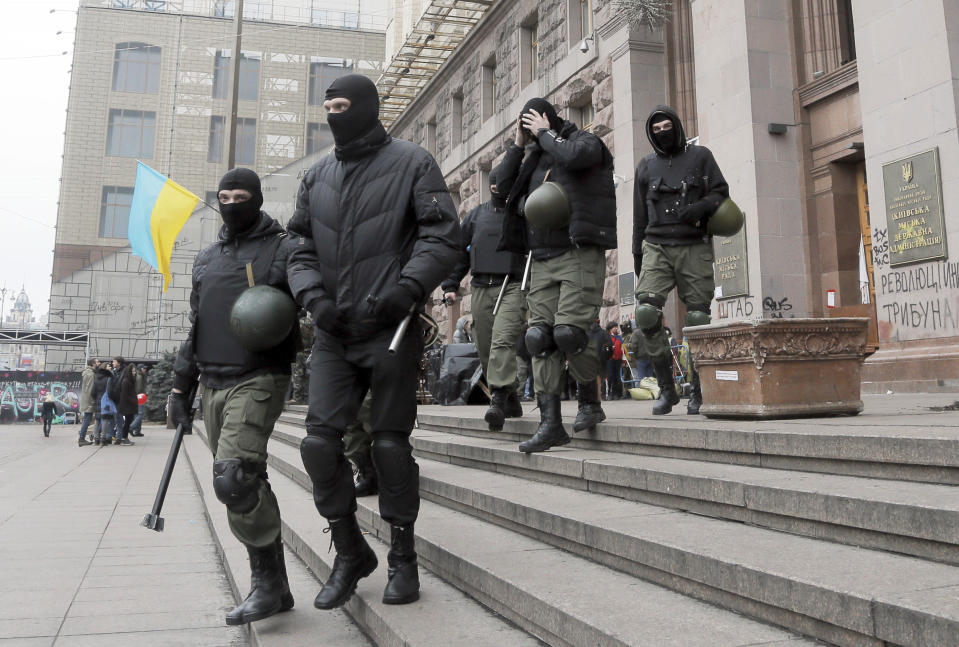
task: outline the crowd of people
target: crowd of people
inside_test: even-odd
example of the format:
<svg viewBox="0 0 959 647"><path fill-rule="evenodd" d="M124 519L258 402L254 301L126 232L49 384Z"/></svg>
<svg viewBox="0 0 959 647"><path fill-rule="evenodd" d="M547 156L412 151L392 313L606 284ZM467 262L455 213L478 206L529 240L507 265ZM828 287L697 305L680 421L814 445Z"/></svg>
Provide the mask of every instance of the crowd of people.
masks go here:
<svg viewBox="0 0 959 647"><path fill-rule="evenodd" d="M490 171L490 199L460 221L437 162L424 148L389 136L380 121L378 89L365 75L345 75L327 87L324 105L336 148L304 173L292 217L285 228L263 211L260 178L250 169L231 169L221 179L217 193L222 224L218 240L198 253L193 267L189 334L178 353L170 407L174 423L192 424L192 394L201 383L203 418L213 454L213 490L227 509L231 531L247 548L252 576L250 594L226 616L227 625L250 623L293 608L284 560L279 505L267 478L267 445L291 382L291 364L301 344L300 327L292 323L266 346L235 333L239 316L230 309L251 286L269 286L310 314L314 323L306 431L299 450L318 512L327 522L336 556L329 576L313 602L319 610L341 607L379 563L356 521L358 490L347 454L375 477L361 490L378 492L379 512L391 529L383 604L409 604L420 598L414 527L419 511L419 470L409 442L417 411L418 370L424 347L423 312L438 287L449 304L459 299L462 279L471 274L471 315L458 323L456 340L475 342L492 399L484 417L491 430L503 429L507 419L522 416L521 389L529 372L541 419L535 434L518 446L523 453L541 452L571 442L559 408L563 391L572 380L579 405L571 431L589 431L605 419L602 399L622 397L623 336L618 323L600 325L608 250L618 247L612 153L599 137L560 117L551 103L538 97L524 105L501 162ZM678 115L660 105L650 113L645 130L655 152L642 160L635 175L633 253L638 279L635 340L664 387L653 413L666 414L678 400L665 357L670 353L661 309L675 284L688 311L687 324L708 322L712 250L705 224L729 191L708 148L687 144ZM123 445L130 423L110 427ZM123 417L130 409L122 388L116 407ZM105 390L95 376L94 399Z"/></svg>
<svg viewBox="0 0 959 647"><path fill-rule="evenodd" d="M90 358L81 374L81 388L79 408L82 417L78 440L78 446L135 445L129 438L143 436L142 425L144 419L147 367L126 361L119 356L109 360Z"/></svg>

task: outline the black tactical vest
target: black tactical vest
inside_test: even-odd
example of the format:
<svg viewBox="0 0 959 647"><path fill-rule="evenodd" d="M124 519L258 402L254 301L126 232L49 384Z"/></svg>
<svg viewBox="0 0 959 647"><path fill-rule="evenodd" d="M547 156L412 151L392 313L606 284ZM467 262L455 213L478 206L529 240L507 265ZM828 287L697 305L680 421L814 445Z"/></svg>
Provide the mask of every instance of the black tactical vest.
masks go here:
<svg viewBox="0 0 959 647"><path fill-rule="evenodd" d="M517 278L521 277L525 266L525 260L523 256L515 253L504 251L497 251L498 242L502 233L506 213L504 209L496 210L488 203L484 203L478 211L473 222L473 234L470 243L470 252L471 270L474 275L483 274L504 275L509 274Z"/></svg>
<svg viewBox="0 0 959 647"><path fill-rule="evenodd" d="M222 253L213 258L207 266L200 287L194 344L196 361L201 364L242 367L244 373L263 368L280 367L290 363L295 355L295 337L292 333L276 347L258 352L247 351L232 332L230 326L230 315L233 305L242 292L249 287L246 271L246 263L251 262L255 284L267 284L270 269L277 251L284 237L278 235L258 249L254 259L239 259L230 254Z"/></svg>

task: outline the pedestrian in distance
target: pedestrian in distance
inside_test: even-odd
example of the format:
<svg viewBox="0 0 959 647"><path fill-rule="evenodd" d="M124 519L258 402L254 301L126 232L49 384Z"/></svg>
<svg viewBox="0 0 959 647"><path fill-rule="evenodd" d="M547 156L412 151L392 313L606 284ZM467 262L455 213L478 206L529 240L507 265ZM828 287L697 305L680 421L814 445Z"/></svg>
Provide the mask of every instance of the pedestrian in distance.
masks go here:
<svg viewBox="0 0 959 647"><path fill-rule="evenodd" d="M663 308L670 292L676 286L679 299L686 305L685 327L710 323L710 305L715 291L712 238L707 229L708 220L729 195L728 186L710 150L703 146L688 144L680 117L669 106L656 106L647 117L645 130L654 152L640 160L634 179L633 241L634 271L639 278L636 293L636 326L642 334L633 338L635 344L638 338L651 362L661 392L652 409L654 415L667 415L680 400L673 379L672 362L669 341L663 326ZM698 414L702 403L699 373L692 369L688 414Z"/></svg>
<svg viewBox="0 0 959 647"><path fill-rule="evenodd" d="M198 381L203 385L203 421L213 456L213 489L219 501L225 505L232 534L247 548L251 571L251 588L247 597L225 616L227 626L257 621L294 607L284 560L279 505L267 479L267 445L281 411L291 377L291 368L299 343L299 328L292 319L288 335L271 347L254 351L247 348L231 327L231 313L235 303L250 285L271 286L288 293L286 280L287 264L294 242L277 221L261 210L263 196L259 177L251 169L239 168L228 171L220 181L217 194L222 222L217 241L200 251L194 261L190 299L191 329L175 360L173 388L170 403L174 424L192 425L190 394Z"/></svg>
<svg viewBox="0 0 959 647"><path fill-rule="evenodd" d="M471 273L471 313L473 324L471 330L486 380L491 392L491 403L484 417L491 431L502 431L506 418L522 417L523 412L518 393L517 363L514 349L517 338L524 332L527 311L526 290L521 289L525 264L524 254L496 250L505 220L505 197L500 195L494 171L490 176L490 199L470 211L461 224L463 235L460 258L453 272L442 284L445 300L455 304L460 283L467 273ZM458 323L456 334L460 332Z"/></svg>
<svg viewBox="0 0 959 647"><path fill-rule="evenodd" d="M56 415L56 407L53 395L48 393L41 404L41 417L44 437L49 437L51 430L52 422Z"/></svg>
<svg viewBox="0 0 959 647"><path fill-rule="evenodd" d="M570 442L560 411L564 360L577 383L578 412L573 425L574 432L591 429L605 419L596 378L601 372L597 350L587 332L599 313L605 280L605 250L616 248L616 218L612 155L600 138L558 117L554 106L541 97L527 101L516 124L515 138L496 170L499 191L506 194L507 217L499 248L521 254L532 253L528 300L530 315L526 344L533 357L533 372L541 423L532 438L520 444L520 452L538 452ZM531 199L541 187L554 188L548 208L533 212L530 207L538 202Z"/></svg>
<svg viewBox="0 0 959 647"><path fill-rule="evenodd" d="M105 417L103 409L103 400L113 373L109 370L109 361L94 360L94 384L92 394L94 406L94 446L106 446L112 443L114 430L113 419L115 412L115 405Z"/></svg>
<svg viewBox="0 0 959 647"><path fill-rule="evenodd" d="M134 363L126 363L123 358L118 356L114 358L114 367L115 375L114 379L118 383L119 391L115 400L117 408L117 443L121 445L134 445L133 441L129 440L130 430L133 420L137 413L138 405L136 394L136 371ZM111 397L115 396L111 392Z"/></svg>
<svg viewBox="0 0 959 647"><path fill-rule="evenodd" d="M607 398L611 400L617 400L623 397L622 371L623 359L623 340L620 334L620 328L618 322L607 322L606 331L611 340L611 349L610 356L606 363L606 372Z"/></svg>
<svg viewBox="0 0 959 647"><path fill-rule="evenodd" d="M326 90L324 106L335 144L335 152L314 163L302 180L288 230L302 236L289 265L289 282L298 303L310 312L317 327L312 353L306 434L299 451L312 484L316 510L328 521L336 556L330 575L314 601L316 608L329 609L343 605L352 595L360 578L370 575L377 566L377 558L359 530L354 482L344 452L343 434L355 419L367 391L371 391L372 456L378 478L380 515L392 527L384 604L405 604L419 599L419 584L413 527L419 510L418 471L409 440L416 414L418 373L425 338L418 317L432 291L449 275L459 255L460 231L455 209L438 165L427 151L412 143L391 138L379 121L379 97L373 81L360 74L338 77ZM408 316L413 320L390 353L390 342Z"/></svg>
<svg viewBox="0 0 959 647"><path fill-rule="evenodd" d="M95 402L94 393L96 378L96 369L99 365L99 361L95 358L89 358L81 374L81 387L80 402L79 406L82 417L78 441L78 446L81 447L92 444L86 437L89 428L97 409Z"/></svg>
<svg viewBox="0 0 959 647"><path fill-rule="evenodd" d="M146 394L147 388L147 369L146 365L141 364L136 367L135 378L135 391L137 398L137 412L130 426L130 436L143 437L142 424L145 413L145 402L140 404L140 394Z"/></svg>

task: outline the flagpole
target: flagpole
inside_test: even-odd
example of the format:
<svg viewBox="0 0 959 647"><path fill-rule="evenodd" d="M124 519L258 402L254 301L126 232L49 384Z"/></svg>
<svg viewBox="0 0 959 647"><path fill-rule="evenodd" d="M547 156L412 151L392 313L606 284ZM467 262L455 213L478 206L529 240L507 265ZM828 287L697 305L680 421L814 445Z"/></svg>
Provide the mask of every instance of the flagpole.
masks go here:
<svg viewBox="0 0 959 647"><path fill-rule="evenodd" d="M227 170L233 169L235 165L237 125L238 101L238 91L241 62L241 46L243 15L243 0L236 0L234 7L235 15L235 26L233 60L233 70L231 80L231 115L228 136L228 153Z"/></svg>
<svg viewBox="0 0 959 647"><path fill-rule="evenodd" d="M155 356L158 361L160 358L160 339L161 333L163 284L164 278L162 274L157 274L159 279L158 284L158 305Z"/></svg>

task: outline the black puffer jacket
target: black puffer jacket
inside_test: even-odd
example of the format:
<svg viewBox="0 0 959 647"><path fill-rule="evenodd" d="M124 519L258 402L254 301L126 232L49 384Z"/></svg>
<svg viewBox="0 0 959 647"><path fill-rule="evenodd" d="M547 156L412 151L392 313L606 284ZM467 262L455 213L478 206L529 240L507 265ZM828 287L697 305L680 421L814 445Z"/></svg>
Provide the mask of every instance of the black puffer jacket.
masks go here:
<svg viewBox="0 0 959 647"><path fill-rule="evenodd" d="M102 397L106 391L108 383L113 374L109 369L101 366L95 370L95 378L93 392L93 400L94 412L99 414L101 409L101 401Z"/></svg>
<svg viewBox="0 0 959 647"><path fill-rule="evenodd" d="M296 243L296 238L287 235L281 224L261 210L257 223L250 230L234 238L225 226L221 227L217 241L202 250L195 259L192 275L192 289L190 297L190 321L192 325L188 337L181 345L174 367L174 387L188 393L197 376L207 386L218 389L232 386L256 374L267 372L290 374L292 362L299 344L299 327L295 325L286 340L276 347L259 353L240 356L235 363L216 363L197 361L196 354L197 325L200 307L201 292L218 290L217 284L205 281L208 266L220 256L227 256L240 263L250 262L277 248L263 278L256 278L257 284L267 284L289 293L286 276L288 259ZM232 336L229 326L225 325L221 334Z"/></svg>
<svg viewBox="0 0 959 647"><path fill-rule="evenodd" d="M304 175L288 230L301 236L288 268L289 283L297 302L310 311L317 299L331 298L346 320L350 333L349 342L361 341L396 325L395 321L378 320L367 297L379 295L386 288L399 283L424 300L452 270L460 254L461 234L454 206L439 167L429 153L415 144L391 138L381 126L349 145L348 150L321 159Z"/></svg>
<svg viewBox="0 0 959 647"><path fill-rule="evenodd" d="M535 259L542 260L558 256L575 246L595 246L604 249L616 249L616 210L612 155L599 137L579 129L572 122L566 121L558 134L551 130L542 130L536 142L524 149L512 144L495 172L499 191L508 195L507 204L508 217L499 248L519 253L531 250ZM559 183L565 189L570 205L570 221L567 228L546 229L528 226L523 214L526 197L546 180Z"/></svg>
<svg viewBox="0 0 959 647"><path fill-rule="evenodd" d="M676 213L677 208L702 200L708 203L710 216L729 195L728 186L710 150L702 146L687 144L682 123L676 112L666 106L656 106L646 121L646 134L656 151L642 159L637 168L634 181L634 212L633 253L635 259L641 257L643 240L665 245L688 245L710 240L705 228L708 218L703 218L697 225L682 222ZM680 152L670 153L659 148L652 136L652 119L658 113L666 114L672 120Z"/></svg>

